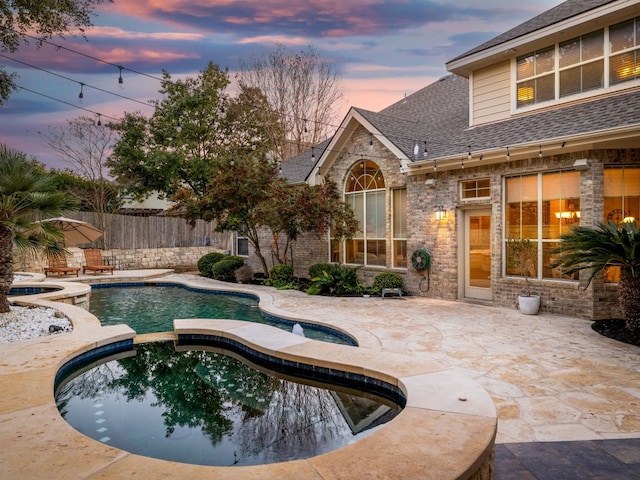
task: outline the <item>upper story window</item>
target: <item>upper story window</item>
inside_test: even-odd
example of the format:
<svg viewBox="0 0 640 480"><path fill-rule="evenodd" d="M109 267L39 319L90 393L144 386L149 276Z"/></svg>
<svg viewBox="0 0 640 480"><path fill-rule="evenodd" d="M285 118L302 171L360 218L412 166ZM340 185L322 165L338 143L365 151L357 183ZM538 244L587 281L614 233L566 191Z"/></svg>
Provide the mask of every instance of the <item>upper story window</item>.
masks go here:
<svg viewBox="0 0 640 480"><path fill-rule="evenodd" d="M550 47L543 50L536 51L526 55L522 56L517 59L517 95L518 107L542 102L554 99L555 95L554 85L555 83L555 47Z"/></svg>
<svg viewBox="0 0 640 480"><path fill-rule="evenodd" d="M516 107L520 108L532 105L566 98L578 94L610 87L631 80L640 79L640 16L584 35L573 38L552 46L525 54L516 59Z"/></svg>
<svg viewBox="0 0 640 480"><path fill-rule="evenodd" d="M602 29L590 34L575 38L559 44L559 96L563 97L604 87L604 30Z"/></svg>
<svg viewBox="0 0 640 480"><path fill-rule="evenodd" d="M610 82L612 85L622 82L635 79L640 77L640 16L636 18L611 26L609 30L609 39L611 56L609 63L609 72Z"/></svg>

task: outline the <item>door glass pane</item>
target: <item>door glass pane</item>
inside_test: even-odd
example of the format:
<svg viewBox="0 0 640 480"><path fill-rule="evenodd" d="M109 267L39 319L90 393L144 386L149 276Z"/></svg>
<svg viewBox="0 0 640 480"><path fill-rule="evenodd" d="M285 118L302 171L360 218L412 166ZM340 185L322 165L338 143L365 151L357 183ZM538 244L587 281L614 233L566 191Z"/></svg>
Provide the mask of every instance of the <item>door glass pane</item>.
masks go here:
<svg viewBox="0 0 640 480"><path fill-rule="evenodd" d="M469 287L491 288L491 217L483 215L471 215L469 218Z"/></svg>

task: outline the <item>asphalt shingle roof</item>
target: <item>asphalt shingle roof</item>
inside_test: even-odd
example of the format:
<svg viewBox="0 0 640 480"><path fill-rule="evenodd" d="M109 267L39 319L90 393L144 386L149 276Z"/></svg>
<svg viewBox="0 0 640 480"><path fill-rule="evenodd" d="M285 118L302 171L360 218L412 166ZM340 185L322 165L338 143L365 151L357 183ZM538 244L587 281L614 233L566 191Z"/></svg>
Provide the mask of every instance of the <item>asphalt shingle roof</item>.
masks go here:
<svg viewBox="0 0 640 480"><path fill-rule="evenodd" d="M488 49L539 30L565 20L618 0L569 0L507 31L451 60L449 63Z"/></svg>
<svg viewBox="0 0 640 480"><path fill-rule="evenodd" d="M544 143L548 140L591 133L631 125L640 125L640 91L636 90L555 108L528 113L501 121L470 128L468 118L468 81L463 77L452 75L442 79L378 113L359 110L362 115L399 148L412 160L413 149L416 139L420 145L426 140L430 159L466 153L469 145L474 150L482 150L526 143Z"/></svg>

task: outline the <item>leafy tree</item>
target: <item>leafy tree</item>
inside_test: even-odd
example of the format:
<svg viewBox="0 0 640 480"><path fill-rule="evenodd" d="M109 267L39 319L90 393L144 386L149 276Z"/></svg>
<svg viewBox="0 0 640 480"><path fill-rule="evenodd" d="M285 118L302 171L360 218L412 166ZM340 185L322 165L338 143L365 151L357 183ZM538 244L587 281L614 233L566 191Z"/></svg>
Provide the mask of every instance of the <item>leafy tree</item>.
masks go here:
<svg viewBox="0 0 640 480"><path fill-rule="evenodd" d="M291 185L283 181L276 183L269 199L258 206L258 216L263 219L264 224L272 233L272 252L277 262L284 264L293 242L303 233L310 232L320 236L325 235L331 226L333 238L351 238L359 228L358 222L349 206L342 201L338 188L334 182L327 180L323 185L311 186L307 184Z"/></svg>
<svg viewBox="0 0 640 480"><path fill-rule="evenodd" d="M300 233L310 231L325 232L334 218L337 234L355 231L355 221L350 211L340 200L336 187L330 182L320 187L292 187L278 174L278 163L274 156L274 140L280 136L281 125L277 116L260 90L241 83L238 95L231 98L225 92L229 82L227 73L211 63L198 77L174 82L166 71L161 89L166 98L157 102L153 116L149 120L139 114L127 114L122 121L114 126L121 135L107 164L118 181L139 197L155 190L175 203L174 210L190 221L198 219L215 222L219 231L236 231L248 240L261 264L264 274L268 276L268 265L260 244L262 228L269 228L273 235L277 261L283 264L288 246L281 255L277 248L279 236L284 234L288 241L296 239Z"/></svg>
<svg viewBox="0 0 640 480"><path fill-rule="evenodd" d="M119 206L117 193L117 189L109 179L109 173L106 162L116 138L115 132L92 117L86 116L81 116L67 121L66 127L52 127L44 136L48 145L69 168L66 172L60 174L61 178L73 185L70 191L80 203L85 210L96 212L98 217L98 228L104 232L106 226L105 213L113 211L115 204ZM80 178L74 178L74 174Z"/></svg>
<svg viewBox="0 0 640 480"><path fill-rule="evenodd" d="M36 36L38 46L53 36L66 34L76 28L83 34L86 28L92 26L90 17L97 5L105 2L105 0L67 0L63 1L53 0L0 0L0 52L16 52L22 43L26 43L28 36ZM15 89L15 74L9 74L0 65L0 106L9 98L11 91Z"/></svg>
<svg viewBox="0 0 640 480"><path fill-rule="evenodd" d="M56 188L56 177L46 174L42 166L28 160L24 154L0 144L0 313L10 312L10 305L7 298L13 279L13 245L20 249L34 251L42 246L53 245L64 237L60 229L49 223L36 224L32 223L39 218L58 216L65 211L75 208L75 203L70 196Z"/></svg>
<svg viewBox="0 0 640 480"><path fill-rule="evenodd" d="M114 183L107 181L101 186L96 186L93 181L87 179L82 177L68 169L61 170L55 169L48 170L52 175L56 176L59 188L72 196L77 200L79 210L93 212L97 211L94 202L91 201L92 195L98 187L103 190L104 200L104 213L117 213L121 207L123 202L121 195L121 188Z"/></svg>
<svg viewBox="0 0 640 480"><path fill-rule="evenodd" d="M273 110L277 113L280 123L284 128L275 142L275 149L280 159L285 160L294 156L325 139L331 132L337 116L337 108L342 97L339 72L334 65L322 59L314 47L310 46L298 52L292 52L284 45L278 44L273 51L263 55L253 57L241 64L240 78L246 84L260 89L266 96Z"/></svg>
<svg viewBox="0 0 640 480"><path fill-rule="evenodd" d="M627 330L640 335L640 232L637 221L622 223L620 227L611 222L607 224L601 223L594 228L586 227L577 227L561 237L561 244L555 253L561 254L559 260L553 264L552 268L561 267L565 273L571 274L584 270L590 270L587 288L596 274L610 267L620 267L619 294L619 300L625 321Z"/></svg>
<svg viewBox="0 0 640 480"><path fill-rule="evenodd" d="M234 230L247 237L268 273L266 262L261 252L258 232L262 221L255 216L257 206L268 198L271 184L277 179L277 162L272 159L272 140L280 127L264 96L259 90L241 84L237 97L229 98L225 91L229 84L228 73L210 62L197 78L173 81L169 73L165 72L160 92L165 98L156 102L153 116L148 120L139 113L127 114L123 120L113 126L121 135L107 164L118 181L139 198L154 191L174 202L174 210L189 220L216 221L218 230Z"/></svg>

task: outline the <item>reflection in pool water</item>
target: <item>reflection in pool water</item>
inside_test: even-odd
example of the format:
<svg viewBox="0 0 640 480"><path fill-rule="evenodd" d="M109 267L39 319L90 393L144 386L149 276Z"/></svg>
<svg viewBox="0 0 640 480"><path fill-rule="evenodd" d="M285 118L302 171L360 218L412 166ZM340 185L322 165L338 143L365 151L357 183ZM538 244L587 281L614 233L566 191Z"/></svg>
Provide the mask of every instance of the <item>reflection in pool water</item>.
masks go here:
<svg viewBox="0 0 640 480"><path fill-rule="evenodd" d="M171 342L137 345L135 355L101 364L61 384L56 391L57 406L64 418L81 433L112 446L137 454L179 462L206 465L248 465L278 462L310 457L333 450L367 435L400 412L397 405L365 393L347 392L334 387L321 388L288 380L256 370L234 358L210 351L192 350L176 352Z"/></svg>
<svg viewBox="0 0 640 480"><path fill-rule="evenodd" d="M235 294L222 294L218 292L197 291L179 286L134 285L136 286L94 286L91 291L90 312L100 319L101 325L127 324L139 334L169 331L173 331L173 320L181 318L207 318L243 320L271 325L288 331L292 330L294 322L267 318L261 314L256 300L252 297ZM316 340L353 345L355 342L344 335L340 335L327 329L309 327L305 327L305 336Z"/></svg>

